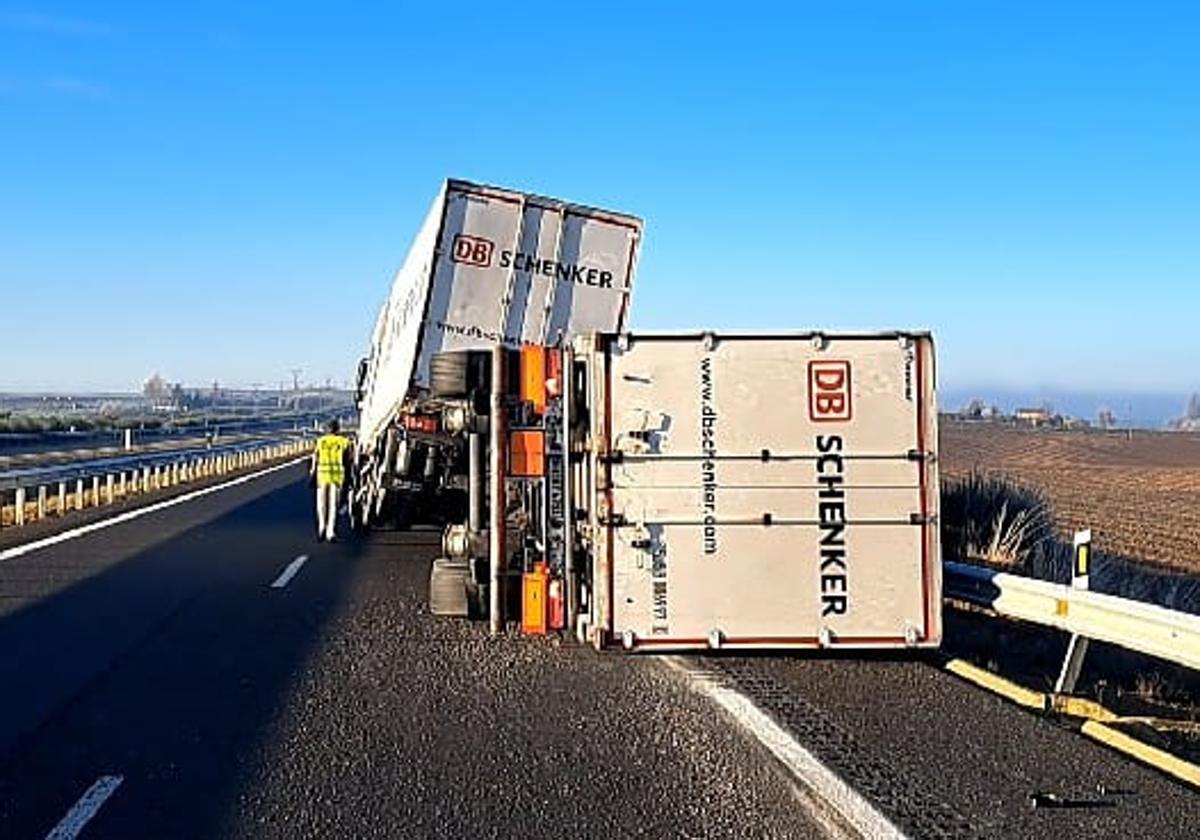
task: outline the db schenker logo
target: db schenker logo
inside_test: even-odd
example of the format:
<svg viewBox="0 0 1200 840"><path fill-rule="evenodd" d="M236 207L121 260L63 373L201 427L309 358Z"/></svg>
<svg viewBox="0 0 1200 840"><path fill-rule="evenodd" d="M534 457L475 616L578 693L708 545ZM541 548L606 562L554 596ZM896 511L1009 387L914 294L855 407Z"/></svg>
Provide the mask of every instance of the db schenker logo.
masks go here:
<svg viewBox="0 0 1200 840"><path fill-rule="evenodd" d="M490 267L494 250L494 244L490 239L460 234L455 236L452 246L452 261L472 266L485 268Z"/></svg>
<svg viewBox="0 0 1200 840"><path fill-rule="evenodd" d="M849 361L828 361L810 361L808 367L810 420L817 422L849 421L852 416L851 391L851 367Z"/></svg>

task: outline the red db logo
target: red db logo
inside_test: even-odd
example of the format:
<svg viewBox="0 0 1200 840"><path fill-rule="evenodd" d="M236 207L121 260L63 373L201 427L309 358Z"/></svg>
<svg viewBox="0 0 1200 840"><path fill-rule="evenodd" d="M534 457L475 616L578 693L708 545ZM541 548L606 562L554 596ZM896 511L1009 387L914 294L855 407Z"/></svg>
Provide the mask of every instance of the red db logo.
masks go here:
<svg viewBox="0 0 1200 840"><path fill-rule="evenodd" d="M483 238L459 234L453 239L452 256L452 261L478 267L490 267L494 246L493 242Z"/></svg>
<svg viewBox="0 0 1200 840"><path fill-rule="evenodd" d="M810 419L814 421L849 421L852 415L850 362L846 361L810 361L809 366L809 403Z"/></svg>

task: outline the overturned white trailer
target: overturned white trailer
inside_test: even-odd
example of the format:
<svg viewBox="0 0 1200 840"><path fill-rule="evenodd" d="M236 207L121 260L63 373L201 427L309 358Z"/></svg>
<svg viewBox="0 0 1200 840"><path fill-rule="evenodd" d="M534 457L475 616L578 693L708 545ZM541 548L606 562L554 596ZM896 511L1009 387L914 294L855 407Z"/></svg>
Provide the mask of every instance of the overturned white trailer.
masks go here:
<svg viewBox="0 0 1200 840"><path fill-rule="evenodd" d="M833 334L707 334L600 333L577 339L569 347L496 354L494 371L471 384L490 393L485 415L467 425L492 433L491 515L487 535L467 525L449 529L430 581L434 611L466 615L473 603L509 612L528 634L571 629L597 646L642 650L702 648L927 648L941 640L936 407L932 339L925 333Z"/></svg>
<svg viewBox="0 0 1200 840"><path fill-rule="evenodd" d="M579 493L589 516L587 621L594 642L638 649L705 647L807 647L898 648L936 646L942 637L933 343L928 334L704 334L598 336L573 357L589 383L582 393L594 464L591 480Z"/></svg>

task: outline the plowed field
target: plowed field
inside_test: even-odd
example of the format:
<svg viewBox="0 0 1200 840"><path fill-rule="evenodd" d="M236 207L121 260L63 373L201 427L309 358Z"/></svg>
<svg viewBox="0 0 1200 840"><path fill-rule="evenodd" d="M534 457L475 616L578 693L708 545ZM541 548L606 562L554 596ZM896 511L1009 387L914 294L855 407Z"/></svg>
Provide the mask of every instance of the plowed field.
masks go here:
<svg viewBox="0 0 1200 840"><path fill-rule="evenodd" d="M1007 476L1017 482L1042 489L1049 498L1055 517L1066 536L1076 528L1092 527L1096 548L1161 567L1192 572L1200 572L1200 434L1148 432L1118 433L1023 429L994 424L970 424L943 420L941 427L941 473L944 478L960 477L975 469Z"/></svg>

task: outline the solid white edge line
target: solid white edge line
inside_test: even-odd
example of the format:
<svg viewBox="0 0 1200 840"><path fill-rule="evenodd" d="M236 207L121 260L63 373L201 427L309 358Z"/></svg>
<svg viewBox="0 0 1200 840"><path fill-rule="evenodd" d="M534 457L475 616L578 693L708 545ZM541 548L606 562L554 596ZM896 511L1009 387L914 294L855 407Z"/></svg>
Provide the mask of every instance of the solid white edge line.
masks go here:
<svg viewBox="0 0 1200 840"><path fill-rule="evenodd" d="M908 840L905 834L862 796L804 747L749 699L735 690L721 686L692 669L680 657L671 656L662 658L667 665L684 674L693 690L715 703L784 765L795 778L818 798L826 803L861 837L883 840Z"/></svg>
<svg viewBox="0 0 1200 840"><path fill-rule="evenodd" d="M56 826L46 836L45 840L74 840L107 800L123 782L123 776L107 775L99 778L80 798Z"/></svg>
<svg viewBox="0 0 1200 840"><path fill-rule="evenodd" d="M292 560L271 585L271 588L284 588L299 571L305 562L309 559L307 555L300 555Z"/></svg>
<svg viewBox="0 0 1200 840"><path fill-rule="evenodd" d="M136 519L140 517L254 480L258 478L308 460L309 456L305 455L281 464L219 484L197 490L144 507L125 512L114 517L96 522L25 544L0 551L0 561L8 560L118 524Z"/></svg>

